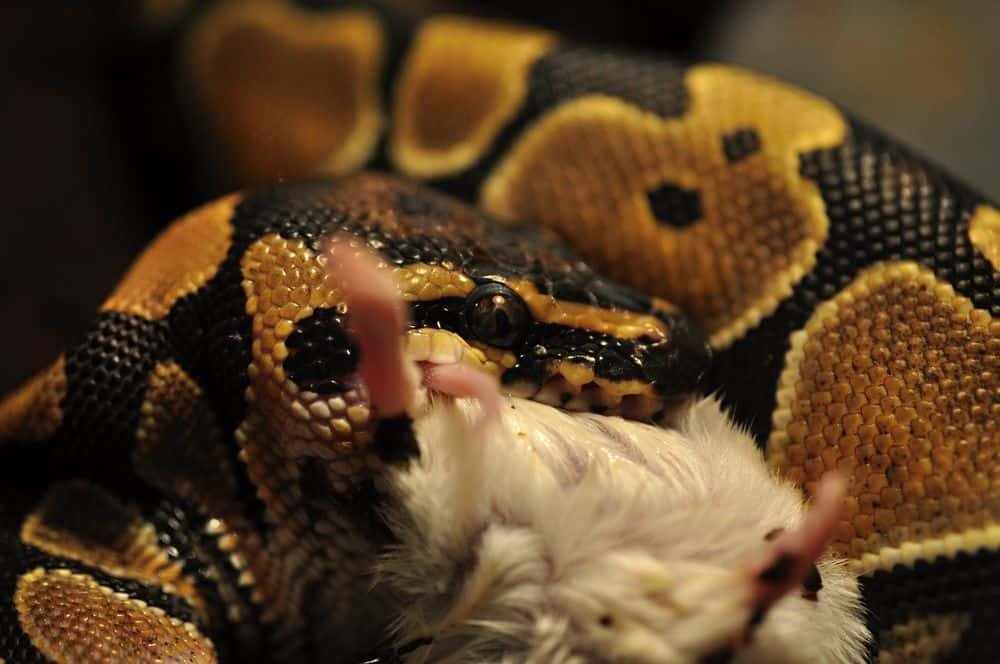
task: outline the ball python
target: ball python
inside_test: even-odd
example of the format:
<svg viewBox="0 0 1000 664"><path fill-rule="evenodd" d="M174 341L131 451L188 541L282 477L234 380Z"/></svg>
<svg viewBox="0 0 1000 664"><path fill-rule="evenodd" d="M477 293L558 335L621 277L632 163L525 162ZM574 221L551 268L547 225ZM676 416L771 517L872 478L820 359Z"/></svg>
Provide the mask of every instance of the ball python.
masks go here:
<svg viewBox="0 0 1000 664"><path fill-rule="evenodd" d="M874 656L889 662L913 657L987 660L995 649L998 541L995 463L997 404L999 213L995 205L884 135L816 95L732 66L705 64L683 67L657 57L565 43L546 31L449 16L414 22L381 8L305 10L278 2L225 4L192 18L184 58L186 85L218 165L248 183L373 167L390 170L472 203L499 222L527 221L554 230L601 273L631 286L626 306L609 281L566 304L588 304L596 325L618 325L659 297L698 320L715 353L704 388L717 390L765 448L770 464L810 493L825 470L838 469L850 478L846 510L831 547L860 576ZM175 223L136 264L79 345L6 401L0 412L8 491L3 510L4 560L1 657L8 661L43 661L18 612L16 583L56 593L85 618L88 598L110 597L159 638L189 648L214 649L197 625L224 624L216 640L255 644L262 610L248 558L267 545L298 559L293 535L263 544L252 535L267 529L262 503L288 488L260 469L281 464L241 429L271 426L252 404L280 403L280 393L257 394L250 383L321 346L349 349L330 301L297 303L299 280L318 278L310 248L326 215L314 182L224 198ZM288 472L304 483L294 494L378 464L378 458L354 457L332 474L312 462ZM415 282L455 287L440 269L448 249L429 243L400 253L438 252ZM299 364L300 376L319 389L350 352ZM366 201L385 215L432 216L441 199L415 196L393 214L369 191ZM369 417L358 389L337 417L349 429ZM189 505L195 496L227 506L226 518L209 518ZM277 341L281 322L304 328L298 349ZM246 277L275 259L282 268L268 279ZM656 399L643 394L628 400L644 416ZM50 493L24 469L43 465ZM486 364L503 365L505 353L480 349ZM248 253L259 232L275 231L256 255ZM415 308L417 316L446 317L455 312ZM328 313L294 320L301 306ZM46 630L43 594L35 630ZM673 326L685 327L682 316L664 314ZM263 455L256 470L244 458ZM73 481L80 474L103 488ZM46 576L56 558L61 574ZM188 450L163 446L185 440Z"/></svg>

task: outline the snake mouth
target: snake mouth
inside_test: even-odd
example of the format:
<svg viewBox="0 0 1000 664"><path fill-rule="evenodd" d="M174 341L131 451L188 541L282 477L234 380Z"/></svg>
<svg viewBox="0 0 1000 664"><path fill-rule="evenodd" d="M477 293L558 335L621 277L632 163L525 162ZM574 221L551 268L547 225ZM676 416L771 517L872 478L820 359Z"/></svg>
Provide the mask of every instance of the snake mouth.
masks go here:
<svg viewBox="0 0 1000 664"><path fill-rule="evenodd" d="M672 404L656 392L651 384L638 380L612 380L598 377L591 367L567 360L556 360L549 365L546 378L539 383L522 378L504 383L501 389L512 396L530 399L566 410L616 415L635 420L657 420ZM415 328L404 333L404 351L408 358L414 361L426 375L428 369L434 366L461 364L502 380L507 367L501 358L491 358L486 352L470 344L461 336L450 331L434 328Z"/></svg>
<svg viewBox="0 0 1000 664"><path fill-rule="evenodd" d="M615 381L596 377L588 367L563 362L552 367L550 375L540 386L523 379L503 386L505 390L513 396L525 398L571 411L592 412L607 415L617 415L631 420L654 421L662 417L671 406L671 402L656 393L650 385L641 381Z"/></svg>

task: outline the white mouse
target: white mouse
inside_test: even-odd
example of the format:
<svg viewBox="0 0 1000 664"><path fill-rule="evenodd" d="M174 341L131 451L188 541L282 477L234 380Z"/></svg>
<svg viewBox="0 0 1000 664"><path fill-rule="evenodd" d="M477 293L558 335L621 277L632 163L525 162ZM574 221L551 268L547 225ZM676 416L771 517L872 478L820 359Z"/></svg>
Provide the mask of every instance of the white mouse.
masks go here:
<svg viewBox="0 0 1000 664"><path fill-rule="evenodd" d="M362 349L362 370L381 415L410 422L418 454L377 478L389 497L384 517L397 542L375 565L376 591L385 594L396 620L392 638L399 659L417 662L864 662L869 641L856 580L843 564L824 553L843 507L844 480L831 475L821 481L811 508L798 490L768 467L751 437L732 422L713 398L691 401L675 416L676 426L666 428L594 414L570 413L536 402L501 396L496 381L461 365L417 368L401 350L399 333L406 317L393 285L364 254L341 254L335 262L352 310L352 323Z"/></svg>

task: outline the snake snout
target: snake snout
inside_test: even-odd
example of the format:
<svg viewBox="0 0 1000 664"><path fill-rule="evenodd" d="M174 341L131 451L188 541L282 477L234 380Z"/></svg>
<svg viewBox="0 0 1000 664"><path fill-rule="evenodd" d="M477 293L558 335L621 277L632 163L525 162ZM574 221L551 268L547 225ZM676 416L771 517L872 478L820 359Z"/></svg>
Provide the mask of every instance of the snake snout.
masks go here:
<svg viewBox="0 0 1000 664"><path fill-rule="evenodd" d="M668 398L697 393L704 384L712 362L713 352L705 336L693 321L683 315L670 313L658 316L666 322L670 331L670 337L668 341L651 345L643 350L639 364L647 381L653 385L657 393L663 397Z"/></svg>

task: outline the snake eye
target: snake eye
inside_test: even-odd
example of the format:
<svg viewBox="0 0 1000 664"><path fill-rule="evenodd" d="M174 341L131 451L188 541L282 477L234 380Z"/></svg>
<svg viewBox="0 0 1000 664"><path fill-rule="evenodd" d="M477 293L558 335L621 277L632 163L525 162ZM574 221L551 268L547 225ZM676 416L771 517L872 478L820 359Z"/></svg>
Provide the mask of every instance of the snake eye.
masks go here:
<svg viewBox="0 0 1000 664"><path fill-rule="evenodd" d="M490 282L478 286L467 295L465 303L465 317L469 330L476 338L490 345L502 348L510 348L516 345L524 338L531 320L531 316L525 303L513 290L500 282Z"/></svg>

